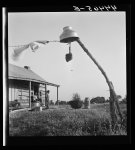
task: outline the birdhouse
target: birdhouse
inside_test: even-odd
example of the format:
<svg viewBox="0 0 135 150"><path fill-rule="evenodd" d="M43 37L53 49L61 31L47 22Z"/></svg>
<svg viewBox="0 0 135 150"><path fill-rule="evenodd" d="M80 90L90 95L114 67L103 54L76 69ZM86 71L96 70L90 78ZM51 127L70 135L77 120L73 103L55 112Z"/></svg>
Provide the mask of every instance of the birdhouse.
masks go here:
<svg viewBox="0 0 135 150"><path fill-rule="evenodd" d="M72 53L69 53L65 55L65 58L67 62L71 60L72 60Z"/></svg>

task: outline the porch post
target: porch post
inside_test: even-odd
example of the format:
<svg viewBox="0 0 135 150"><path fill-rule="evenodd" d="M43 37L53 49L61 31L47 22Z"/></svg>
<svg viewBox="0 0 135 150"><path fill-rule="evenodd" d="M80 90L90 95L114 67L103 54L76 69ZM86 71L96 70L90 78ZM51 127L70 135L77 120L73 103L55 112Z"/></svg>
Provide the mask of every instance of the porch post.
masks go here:
<svg viewBox="0 0 135 150"><path fill-rule="evenodd" d="M58 96L58 85L57 88L57 105L59 105Z"/></svg>
<svg viewBox="0 0 135 150"><path fill-rule="evenodd" d="M44 104L46 107L46 95L47 87L45 83L45 99Z"/></svg>
<svg viewBox="0 0 135 150"><path fill-rule="evenodd" d="M29 104L31 110L31 81L29 81Z"/></svg>
<svg viewBox="0 0 135 150"><path fill-rule="evenodd" d="M12 85L11 87L11 102L12 100Z"/></svg>
<svg viewBox="0 0 135 150"><path fill-rule="evenodd" d="M15 96L15 86L14 89L14 101L16 99Z"/></svg>

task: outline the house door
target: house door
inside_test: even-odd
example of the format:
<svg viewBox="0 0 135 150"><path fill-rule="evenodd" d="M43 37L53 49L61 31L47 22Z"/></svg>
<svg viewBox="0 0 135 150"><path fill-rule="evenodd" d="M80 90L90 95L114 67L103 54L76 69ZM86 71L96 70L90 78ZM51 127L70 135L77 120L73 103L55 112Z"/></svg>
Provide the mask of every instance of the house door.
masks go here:
<svg viewBox="0 0 135 150"><path fill-rule="evenodd" d="M38 83L32 82L31 87L31 91L33 91L33 94L36 95L38 94L39 90L39 85L37 84Z"/></svg>
<svg viewBox="0 0 135 150"><path fill-rule="evenodd" d="M39 90L38 85L34 85L34 95L37 95L38 97Z"/></svg>

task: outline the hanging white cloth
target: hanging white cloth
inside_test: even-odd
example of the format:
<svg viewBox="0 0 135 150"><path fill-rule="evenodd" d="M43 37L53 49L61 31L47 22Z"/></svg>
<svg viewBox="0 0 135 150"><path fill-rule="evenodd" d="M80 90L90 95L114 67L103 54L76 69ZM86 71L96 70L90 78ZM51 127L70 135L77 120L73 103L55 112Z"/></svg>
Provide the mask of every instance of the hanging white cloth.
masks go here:
<svg viewBox="0 0 135 150"><path fill-rule="evenodd" d="M33 52L35 52L38 48L42 47L50 41L35 41L29 44Z"/></svg>
<svg viewBox="0 0 135 150"><path fill-rule="evenodd" d="M27 45L19 46L16 48L14 50L12 54L12 58L15 62L16 61L20 58L19 57L23 51L30 47L34 53L38 48L42 47L50 41L44 40L46 41L35 41L28 44Z"/></svg>
<svg viewBox="0 0 135 150"><path fill-rule="evenodd" d="M15 48L12 55L12 59L16 61L16 59L17 61L22 52L28 48L29 46L29 44L19 47Z"/></svg>

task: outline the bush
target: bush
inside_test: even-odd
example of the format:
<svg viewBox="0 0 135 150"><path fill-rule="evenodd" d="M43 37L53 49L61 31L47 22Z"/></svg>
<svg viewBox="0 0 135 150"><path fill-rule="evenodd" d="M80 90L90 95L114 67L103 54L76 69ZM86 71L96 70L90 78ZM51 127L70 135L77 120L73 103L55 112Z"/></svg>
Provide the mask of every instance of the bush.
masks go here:
<svg viewBox="0 0 135 150"><path fill-rule="evenodd" d="M66 105L68 103L65 101L61 101L60 100L59 105Z"/></svg>
<svg viewBox="0 0 135 150"><path fill-rule="evenodd" d="M49 105L54 105L54 104L53 100L50 100L49 103Z"/></svg>
<svg viewBox="0 0 135 150"><path fill-rule="evenodd" d="M72 99L73 100L69 101L69 104L72 108L77 109L81 108L83 104L83 101L81 101L80 97L77 93L75 94L74 94Z"/></svg>
<svg viewBox="0 0 135 150"><path fill-rule="evenodd" d="M10 101L9 103L9 107L12 107L16 109L20 107L20 102L17 101L19 100L13 100L15 101Z"/></svg>
<svg viewBox="0 0 135 150"><path fill-rule="evenodd" d="M122 103L126 104L127 103L127 99L125 97L123 100L122 98Z"/></svg>
<svg viewBox="0 0 135 150"><path fill-rule="evenodd" d="M83 102L78 100L77 101L73 101L73 100L69 102L70 106L75 109L78 109L82 107Z"/></svg>

